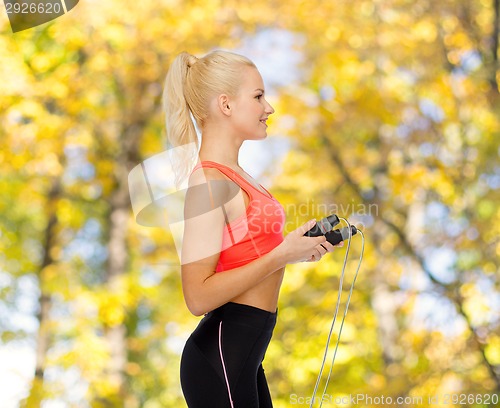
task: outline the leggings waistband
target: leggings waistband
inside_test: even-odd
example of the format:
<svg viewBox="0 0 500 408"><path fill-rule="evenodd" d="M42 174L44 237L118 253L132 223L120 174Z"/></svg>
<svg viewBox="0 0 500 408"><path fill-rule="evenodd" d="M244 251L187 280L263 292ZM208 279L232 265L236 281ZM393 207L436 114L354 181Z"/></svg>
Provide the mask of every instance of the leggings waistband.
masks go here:
<svg viewBox="0 0 500 408"><path fill-rule="evenodd" d="M272 330L276 324L278 311L273 313L250 305L229 302L221 306L206 314L206 318L214 317L223 318L224 320L238 322L268 330Z"/></svg>

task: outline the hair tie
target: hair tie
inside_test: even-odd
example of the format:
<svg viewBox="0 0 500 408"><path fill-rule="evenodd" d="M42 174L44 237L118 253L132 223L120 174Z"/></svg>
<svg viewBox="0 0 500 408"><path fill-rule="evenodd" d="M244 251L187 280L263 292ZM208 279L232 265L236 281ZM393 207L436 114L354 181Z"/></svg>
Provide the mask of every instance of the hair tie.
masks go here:
<svg viewBox="0 0 500 408"><path fill-rule="evenodd" d="M189 55L187 62L188 67L192 67L198 60L198 58L197 57L193 55Z"/></svg>

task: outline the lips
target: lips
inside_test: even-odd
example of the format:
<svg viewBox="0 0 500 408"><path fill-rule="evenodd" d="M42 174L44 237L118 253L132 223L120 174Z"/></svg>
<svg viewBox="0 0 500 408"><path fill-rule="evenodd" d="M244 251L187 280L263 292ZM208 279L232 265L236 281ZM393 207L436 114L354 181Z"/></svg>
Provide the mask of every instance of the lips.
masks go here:
<svg viewBox="0 0 500 408"><path fill-rule="evenodd" d="M267 118L263 119L262 119L259 121L267 126L267 122L266 124Z"/></svg>

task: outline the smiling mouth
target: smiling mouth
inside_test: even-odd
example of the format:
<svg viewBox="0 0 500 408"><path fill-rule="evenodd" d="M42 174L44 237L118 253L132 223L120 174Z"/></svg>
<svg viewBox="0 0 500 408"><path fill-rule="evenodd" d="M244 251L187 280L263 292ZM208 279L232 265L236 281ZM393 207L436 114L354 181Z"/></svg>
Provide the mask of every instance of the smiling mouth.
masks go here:
<svg viewBox="0 0 500 408"><path fill-rule="evenodd" d="M260 120L260 122L266 125L267 126L268 126L266 122L267 119L263 119L265 120Z"/></svg>

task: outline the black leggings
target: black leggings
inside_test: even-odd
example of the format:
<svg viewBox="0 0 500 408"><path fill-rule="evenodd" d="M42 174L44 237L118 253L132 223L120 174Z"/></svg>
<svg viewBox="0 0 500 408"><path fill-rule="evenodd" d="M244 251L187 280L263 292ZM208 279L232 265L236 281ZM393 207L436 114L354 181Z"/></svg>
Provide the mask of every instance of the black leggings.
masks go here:
<svg viewBox="0 0 500 408"><path fill-rule="evenodd" d="M189 408L272 408L272 402L262 363L276 323L277 311L273 313L252 306L230 302L205 315L187 341L182 354L180 368L180 376L183 393Z"/></svg>

